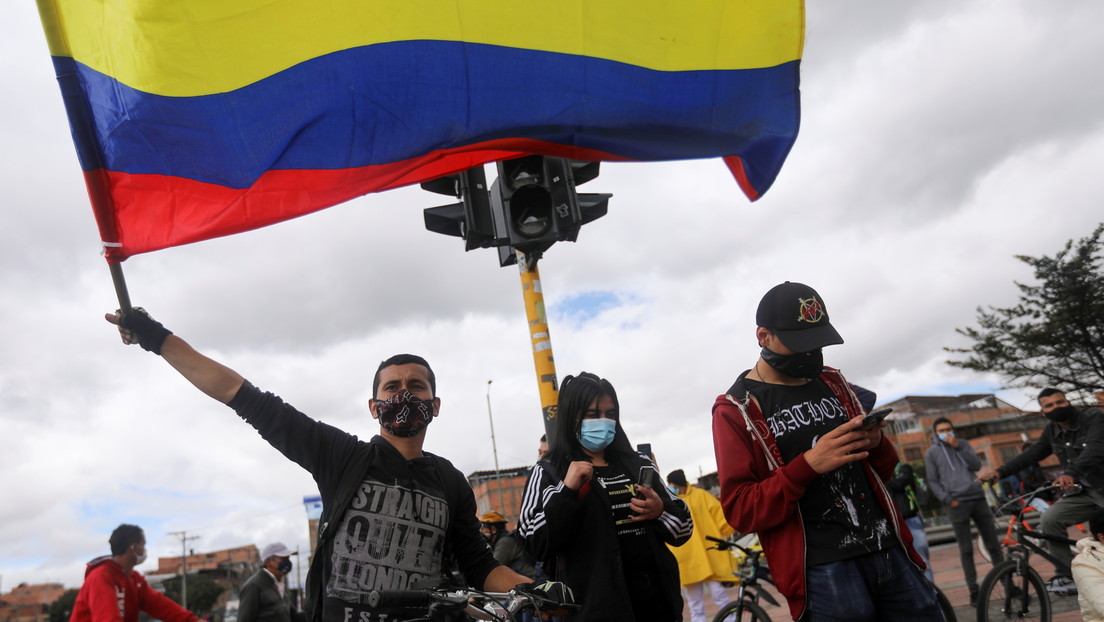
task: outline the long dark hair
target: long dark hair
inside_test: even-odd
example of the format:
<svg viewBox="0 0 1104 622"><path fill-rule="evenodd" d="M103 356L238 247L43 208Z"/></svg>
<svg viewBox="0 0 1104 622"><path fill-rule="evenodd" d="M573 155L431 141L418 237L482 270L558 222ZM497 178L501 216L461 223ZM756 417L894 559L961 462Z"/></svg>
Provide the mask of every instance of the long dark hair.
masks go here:
<svg viewBox="0 0 1104 622"><path fill-rule="evenodd" d="M576 376L568 376L562 381L558 396L557 414L554 420L555 432L550 442L547 459L562 478L572 461L591 460L578 439L583 416L592 403L605 396L610 396L618 413L615 438L603 453L608 463L621 465L626 471L636 465L635 455L622 426L619 402L614 388L609 381L589 372L581 372ZM629 470L630 477L636 475Z"/></svg>

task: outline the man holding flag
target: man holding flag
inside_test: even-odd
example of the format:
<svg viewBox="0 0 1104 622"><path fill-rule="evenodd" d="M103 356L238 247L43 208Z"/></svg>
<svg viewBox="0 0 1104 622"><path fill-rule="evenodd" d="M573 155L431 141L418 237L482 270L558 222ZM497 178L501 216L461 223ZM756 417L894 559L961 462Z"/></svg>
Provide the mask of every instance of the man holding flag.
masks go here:
<svg viewBox="0 0 1104 622"><path fill-rule="evenodd" d="M479 530L474 495L464 476L449 461L422 450L428 424L440 413L434 373L425 359L406 353L383 360L375 374L369 408L380 424L380 433L368 442L302 414L272 393L262 392L233 370L201 354L138 308L105 316L109 323L118 325L124 344L135 344L162 357L198 389L231 407L274 447L311 473L318 485L323 504L318 543L306 584L310 622L369 622L382 619L386 612L368 607L367 595L374 590L401 590L439 585L447 569L444 551L451 550L468 582L487 591L506 591L531 580L498 563Z"/></svg>

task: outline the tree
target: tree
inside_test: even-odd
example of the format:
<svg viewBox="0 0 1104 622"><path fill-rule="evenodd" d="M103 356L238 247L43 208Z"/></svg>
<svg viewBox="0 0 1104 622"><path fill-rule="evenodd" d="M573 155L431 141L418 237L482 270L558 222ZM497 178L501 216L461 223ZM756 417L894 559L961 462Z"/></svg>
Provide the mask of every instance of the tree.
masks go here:
<svg viewBox="0 0 1104 622"><path fill-rule="evenodd" d="M77 589L70 589L65 592L49 605L49 618L50 622L68 622L76 600L79 590Z"/></svg>
<svg viewBox="0 0 1104 622"><path fill-rule="evenodd" d="M1036 286L1015 282L1020 291L1020 302L1014 306L1005 308L989 307L987 311L978 306L978 328L955 329L975 342L971 348L945 348L946 351L967 354L966 359L948 361L949 365L981 372L995 372L1008 380L1008 387L1039 387L1050 386L1089 397L1094 389L1104 388L1104 269L1101 251L1104 223L1100 223L1092 234L1076 242L1071 240L1053 257L1015 256L1035 269Z"/></svg>
<svg viewBox="0 0 1104 622"><path fill-rule="evenodd" d="M187 597L188 609L199 614L209 613L219 597L227 589L206 575L188 575L187 586ZM164 594L177 603L181 603L181 578L177 576L165 582Z"/></svg>

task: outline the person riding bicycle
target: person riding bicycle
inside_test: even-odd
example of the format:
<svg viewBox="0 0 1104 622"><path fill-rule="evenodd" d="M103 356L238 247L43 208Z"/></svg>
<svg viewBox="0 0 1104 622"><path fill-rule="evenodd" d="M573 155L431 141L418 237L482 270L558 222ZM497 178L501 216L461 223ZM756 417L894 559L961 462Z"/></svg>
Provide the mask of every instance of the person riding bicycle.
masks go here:
<svg viewBox="0 0 1104 622"><path fill-rule="evenodd" d="M633 450L622 426L616 393L610 382L588 372L566 377L561 384L549 453L531 473L525 489L518 529L536 559L554 560L554 577L571 587L583 609L567 619L584 621L673 622L682 619L683 603L680 593L678 565L665 544L681 545L688 540L694 527L686 504L665 487L650 458Z"/></svg>
<svg viewBox="0 0 1104 622"><path fill-rule="evenodd" d="M137 307L129 312L104 315L108 322L118 325L123 341L159 355L201 391L232 408L272 446L311 473L319 487L323 508L316 550L306 580L310 622L372 622L386 615L367 604L374 590L404 590L442 582L453 559L470 585L502 593L530 579L498 563L479 531L474 494L464 475L446 460L422 450L428 426L439 414L441 400L436 395L436 379L427 361L417 356L402 353L381 362L374 375L369 409L381 428L369 442L306 416L271 393L262 392L235 371L203 355Z"/></svg>
<svg viewBox="0 0 1104 622"><path fill-rule="evenodd" d="M831 323L822 298L812 287L786 281L767 292L757 307L755 336L762 350L753 368L741 373L727 393L719 396L713 405L713 432L722 502L729 524L742 533L757 532L777 587L787 599L794 620L849 620L942 621L936 593L923 577L924 563L911 546L911 535L883 482L889 479L898 460L895 448L882 430L883 423L862 427L864 408L856 392L838 370L824 366L821 348L844 342Z"/></svg>
<svg viewBox="0 0 1104 622"><path fill-rule="evenodd" d="M1087 520L1097 509L1104 507L1104 413L1093 407L1079 409L1071 405L1063 392L1054 388L1045 388L1038 395L1040 410L1049 420L1038 441L994 471L989 470L979 473L979 478L1005 477L1022 469L1032 463L1038 463L1053 453L1058 458L1063 471L1053 482L1064 492L1070 492L1080 484L1081 493L1065 495L1041 515L1040 525L1043 533L1053 536L1067 537L1068 527ZM1048 587L1052 592L1075 592L1076 587L1068 571L1073 554L1065 544L1047 541L1048 552L1062 563Z"/></svg>

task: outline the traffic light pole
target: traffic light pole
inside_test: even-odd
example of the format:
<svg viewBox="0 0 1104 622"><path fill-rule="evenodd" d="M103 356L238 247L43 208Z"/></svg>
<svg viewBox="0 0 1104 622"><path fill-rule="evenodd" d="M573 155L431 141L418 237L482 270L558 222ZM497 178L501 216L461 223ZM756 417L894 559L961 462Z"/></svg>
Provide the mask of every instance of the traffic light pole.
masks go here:
<svg viewBox="0 0 1104 622"><path fill-rule="evenodd" d="M520 276L540 397L546 435L551 445L554 434L554 420L557 414L558 383L538 267L539 254L528 254L519 250L515 250Z"/></svg>

